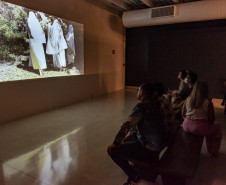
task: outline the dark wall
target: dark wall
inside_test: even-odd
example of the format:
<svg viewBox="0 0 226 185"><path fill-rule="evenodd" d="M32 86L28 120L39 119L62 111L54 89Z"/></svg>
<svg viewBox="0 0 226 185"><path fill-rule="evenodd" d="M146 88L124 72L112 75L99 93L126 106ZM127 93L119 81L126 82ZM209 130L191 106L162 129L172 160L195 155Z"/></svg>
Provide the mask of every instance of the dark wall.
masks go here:
<svg viewBox="0 0 226 185"><path fill-rule="evenodd" d="M127 29L126 34L126 86L139 86L142 82L149 81L159 81L169 88L177 88L178 86L177 74L179 69L192 69L198 74L199 78L208 82L210 90L210 96L217 98L222 98L222 82L226 77L226 20L217 20L213 21L199 22L168 25Z"/></svg>

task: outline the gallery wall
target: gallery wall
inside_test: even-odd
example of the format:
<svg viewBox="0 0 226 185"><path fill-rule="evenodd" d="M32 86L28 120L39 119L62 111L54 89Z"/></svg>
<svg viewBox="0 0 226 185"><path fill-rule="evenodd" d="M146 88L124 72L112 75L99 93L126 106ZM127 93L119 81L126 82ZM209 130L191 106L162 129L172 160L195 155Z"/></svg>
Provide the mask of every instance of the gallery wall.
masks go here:
<svg viewBox="0 0 226 185"><path fill-rule="evenodd" d="M88 3L82 0L69 0L65 1L57 0L42 0L36 1L26 0L20 1L12 0L8 0L8 2L23 6L35 10L41 11L45 13L73 21L80 23L84 25L84 75L79 76L57 77L41 79L10 82L4 82L0 83L0 110L1 114L0 119L0 123L4 123L21 118L45 111L64 106L88 99L108 93L119 90L124 88L124 82L125 70L123 65L125 60L124 47L124 29L120 17L96 6Z"/></svg>
<svg viewBox="0 0 226 185"><path fill-rule="evenodd" d="M198 75L200 80L204 80L208 83L210 91L210 96L214 98L222 98L222 86L223 82L226 78L225 68L226 64L226 20L216 20L214 21L210 21L176 24L127 29L126 34L126 86L138 86L145 81L155 81L162 82L167 88L174 89L178 88L179 82L177 78L178 71L181 69L190 69L195 71Z"/></svg>

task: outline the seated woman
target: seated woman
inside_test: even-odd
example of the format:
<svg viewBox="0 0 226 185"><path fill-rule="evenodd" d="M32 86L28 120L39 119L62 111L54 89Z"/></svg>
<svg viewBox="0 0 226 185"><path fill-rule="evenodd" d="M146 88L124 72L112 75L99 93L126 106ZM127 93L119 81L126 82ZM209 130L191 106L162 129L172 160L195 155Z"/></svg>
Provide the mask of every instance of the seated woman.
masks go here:
<svg viewBox="0 0 226 185"><path fill-rule="evenodd" d="M210 154L217 154L220 148L222 136L222 132L219 124L215 122L215 116L214 109L213 105L211 101L208 97L208 87L206 82L202 81L198 81L194 86L191 94L186 100L182 110L182 115L185 119L182 126L185 131L188 132L206 137L206 141L207 149Z"/></svg>
<svg viewBox="0 0 226 185"><path fill-rule="evenodd" d="M186 91L188 88L188 86L186 82L185 84L185 79L187 75L186 71L184 70L180 70L178 74L178 78L180 81L178 90L168 90L168 96L170 100L171 98L171 102L174 102L176 98L181 97L179 96L183 96L183 95Z"/></svg>

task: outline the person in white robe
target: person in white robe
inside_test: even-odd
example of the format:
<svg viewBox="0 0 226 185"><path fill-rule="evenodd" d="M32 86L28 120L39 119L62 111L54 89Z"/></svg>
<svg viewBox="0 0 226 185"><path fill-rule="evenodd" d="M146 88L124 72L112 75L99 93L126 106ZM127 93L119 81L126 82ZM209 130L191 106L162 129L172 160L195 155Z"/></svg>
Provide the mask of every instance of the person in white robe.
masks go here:
<svg viewBox="0 0 226 185"><path fill-rule="evenodd" d="M67 52L67 58L68 64L74 63L75 58L76 54L75 49L74 34L74 30L72 25L69 25L68 32L65 37L68 47Z"/></svg>
<svg viewBox="0 0 226 185"><path fill-rule="evenodd" d="M45 15L45 14L41 12L38 12L34 14L36 15L36 16L39 21L42 28L45 33L47 33L47 25L49 20L48 19Z"/></svg>
<svg viewBox="0 0 226 185"><path fill-rule="evenodd" d="M52 16L51 18L51 22L47 24L48 37L46 51L47 54L53 55L53 66L59 68L66 67L66 60L65 53L65 49L67 49L67 44L64 38L62 29L60 24L58 20L53 20Z"/></svg>
<svg viewBox="0 0 226 185"><path fill-rule="evenodd" d="M44 52L43 43L47 43L46 42L45 34L37 18L34 13L35 12L30 11L29 14L27 22L28 26L29 37L30 55L29 66L32 66L34 70L35 69L38 69L40 74L41 76L42 74L42 69L46 69L47 68L46 64L46 60Z"/></svg>

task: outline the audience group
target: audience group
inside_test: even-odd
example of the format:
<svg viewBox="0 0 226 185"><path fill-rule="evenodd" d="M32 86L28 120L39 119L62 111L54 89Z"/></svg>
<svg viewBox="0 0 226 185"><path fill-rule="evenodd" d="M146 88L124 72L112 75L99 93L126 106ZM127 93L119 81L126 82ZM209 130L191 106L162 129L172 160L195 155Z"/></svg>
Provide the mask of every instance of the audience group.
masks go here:
<svg viewBox="0 0 226 185"><path fill-rule="evenodd" d="M196 73L190 70L180 70L178 76L179 82L179 88L176 90L165 90L164 86L160 83L143 83L139 88L137 95L139 102L133 109L130 115L121 127L112 144L108 146L107 152L115 163L127 174L128 178L124 185L130 185L136 183L142 178L146 179L150 181L155 181L157 174L147 175L145 169L137 171L128 159L134 159L140 161L146 161L154 164L158 161L160 152L166 147L171 136L171 130L176 122L180 121L185 132L187 132L206 137L206 142L207 150L212 156L216 156L220 148L222 136L222 132L219 124L215 122L215 116L213 104L208 94L208 84L204 81L198 81L198 77Z"/></svg>

